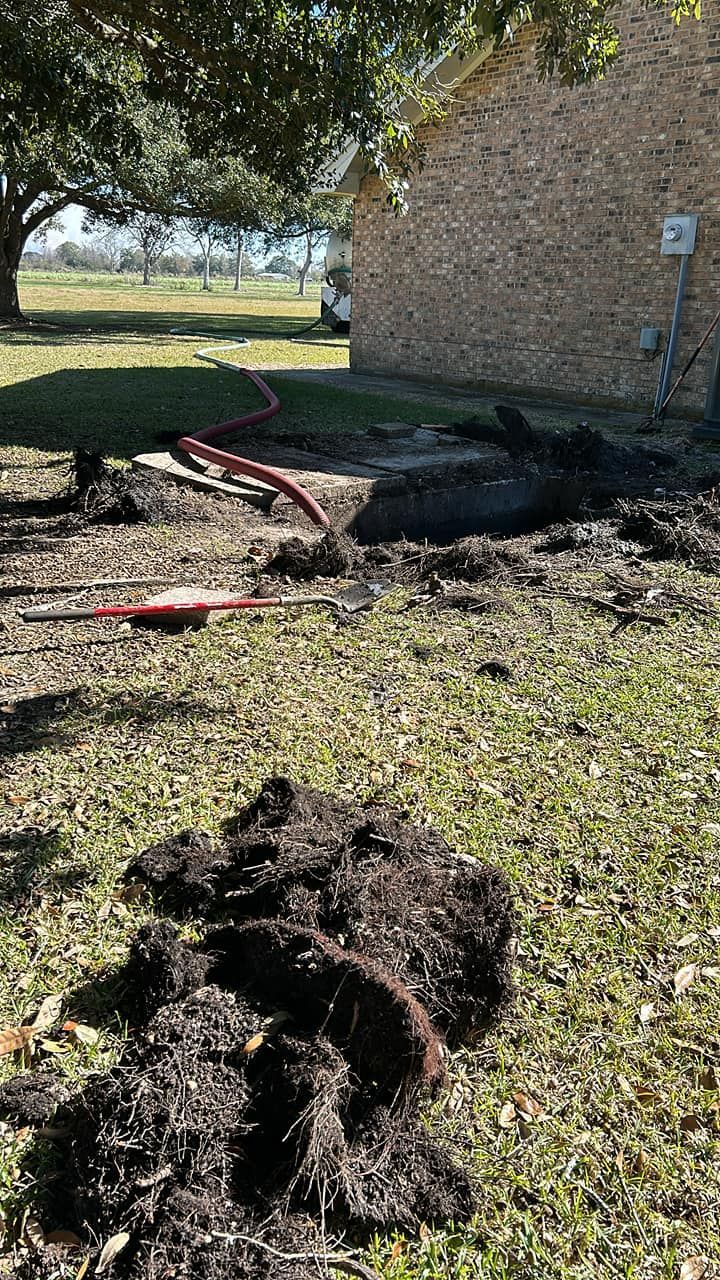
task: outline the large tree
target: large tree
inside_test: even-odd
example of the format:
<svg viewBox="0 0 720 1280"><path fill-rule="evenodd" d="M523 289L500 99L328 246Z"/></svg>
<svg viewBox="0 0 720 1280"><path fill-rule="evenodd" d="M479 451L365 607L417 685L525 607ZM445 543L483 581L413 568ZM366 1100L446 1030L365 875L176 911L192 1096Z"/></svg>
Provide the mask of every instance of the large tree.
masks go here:
<svg viewBox="0 0 720 1280"><path fill-rule="evenodd" d="M7 40L21 57L35 65L37 80L25 82L5 70L0 89L0 319L20 316L17 282L18 264L28 238L73 202L101 212L114 185L118 166L143 150L138 120L144 104L140 66L127 54L78 31L69 14L62 14L51 4L34 7L21 1L7 6L0 0L0 49Z"/></svg>
<svg viewBox="0 0 720 1280"><path fill-rule="evenodd" d="M331 232L336 232L346 238L351 235L352 219L352 204L350 200L331 197L311 197L304 199L286 199L278 201L278 214L266 231L266 248L281 246L288 241L296 241L302 246L303 254L298 283L298 296L304 296L307 276L311 266L314 252L327 238Z"/></svg>

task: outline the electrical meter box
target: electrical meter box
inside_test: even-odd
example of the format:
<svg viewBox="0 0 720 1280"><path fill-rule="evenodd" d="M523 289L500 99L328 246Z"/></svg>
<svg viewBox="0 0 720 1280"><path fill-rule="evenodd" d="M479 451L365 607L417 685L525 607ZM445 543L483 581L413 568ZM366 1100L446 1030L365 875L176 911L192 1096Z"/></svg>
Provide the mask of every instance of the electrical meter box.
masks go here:
<svg viewBox="0 0 720 1280"><path fill-rule="evenodd" d="M698 215L689 214L687 215L670 215L664 218L661 246L661 254L666 255L688 255L694 252L698 219Z"/></svg>

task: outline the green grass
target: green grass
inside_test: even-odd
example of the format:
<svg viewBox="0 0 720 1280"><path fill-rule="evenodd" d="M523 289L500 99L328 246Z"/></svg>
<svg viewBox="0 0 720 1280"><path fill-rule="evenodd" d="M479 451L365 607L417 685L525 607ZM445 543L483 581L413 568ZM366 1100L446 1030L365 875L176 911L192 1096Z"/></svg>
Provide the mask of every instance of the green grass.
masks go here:
<svg viewBox="0 0 720 1280"><path fill-rule="evenodd" d="M194 351L214 344L211 339L170 336L169 329L175 327L228 334L251 334L256 331L296 332L317 316L317 298L294 298L292 285L259 283L252 295L155 292L118 283L112 288L59 283L51 289L34 283L34 274L21 286L23 305L31 318L65 327L58 329L31 328L0 334L0 445L19 448L26 461L39 454L68 452L78 445L99 448L118 460L152 446L156 433L177 428L178 434L234 417L262 403L258 391L237 375L196 361ZM286 381L276 372L270 380L283 399L282 429L347 432L376 421L406 417L408 405L397 397L348 393L340 396L331 388ZM254 369L347 367L348 341L321 328L308 335L307 343L262 336L224 356ZM436 404L412 401L413 419L435 420ZM448 420L462 416L457 409L448 411Z"/></svg>
<svg viewBox="0 0 720 1280"><path fill-rule="evenodd" d="M122 1034L113 1015L112 975L147 907L112 900L127 858L150 842L193 823L215 830L276 771L345 796L400 805L417 821L432 821L456 846L506 869L518 904L517 1004L506 1020L475 1047L452 1056L450 1089L428 1118L470 1150L481 1189L474 1223L375 1241L368 1254L384 1280L680 1280L682 1261L696 1254L720 1263L720 1097L709 1068L720 1070L720 812L720 674L717 624L683 615L666 628L631 629L614 637L607 617L526 591L507 590L495 611L478 617L405 611L403 598L392 597L354 628L338 630L322 615L225 620L202 632L171 638L103 628L77 640L77 674L56 676L69 695L12 738L0 781L3 808L0 1026L15 1023L51 992L83 989L81 1015L103 1032L98 1046L47 1057L51 1067L75 1079L113 1057ZM13 403L11 464L23 458L23 412L31 465L70 446L72 424L112 431L122 457L155 423L172 387L184 386L183 420L209 421L239 401L233 376L189 367L184 345L17 335L5 342L12 364L0 402ZM12 1222L53 1169L48 1142L21 1139L18 1153L7 1134L0 1162L0 1211ZM398 414L398 402L300 388L286 383L289 422L329 420L334 426ZM31 675L35 659L47 673L49 634L26 639L24 653L1 641L0 665ZM518 1090L533 1095L545 1114L526 1122L502 1109ZM488 656L506 660L516 671L512 684L500 684L476 673ZM678 567L662 568L692 591L715 585ZM697 966L691 987L676 996L673 975L690 962ZM127 375L143 379L134 401L122 389ZM104 639L114 658L98 669ZM218 535L217 554L233 550ZM55 388L46 406L40 388Z"/></svg>
<svg viewBox="0 0 720 1280"><path fill-rule="evenodd" d="M146 288L125 281L122 277L62 275L38 279L36 272L21 273L19 286L22 308L28 316L50 324L68 326L74 331L84 328L104 331L166 334L171 327L195 325L218 332L265 333L280 336L298 331L318 318L320 309L320 290L318 285L308 286L307 296L299 299L293 283L248 281L237 294L232 291L227 281L215 282L209 292L201 291L198 280L162 281ZM286 362L298 363L283 346L283 357ZM320 329L318 333L331 337L328 330Z"/></svg>

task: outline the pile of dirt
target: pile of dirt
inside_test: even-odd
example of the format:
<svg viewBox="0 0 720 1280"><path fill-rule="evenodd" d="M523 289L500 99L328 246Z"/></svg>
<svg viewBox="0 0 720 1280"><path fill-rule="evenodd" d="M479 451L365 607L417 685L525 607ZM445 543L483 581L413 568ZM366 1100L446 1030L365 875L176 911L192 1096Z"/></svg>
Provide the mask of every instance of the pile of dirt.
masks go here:
<svg viewBox="0 0 720 1280"><path fill-rule="evenodd" d="M174 488L162 480L110 465L99 452L78 448L74 453L73 474L69 502L71 510L78 512L92 522L125 524L140 523L157 524L167 520L178 510L179 498Z"/></svg>
<svg viewBox="0 0 720 1280"><path fill-rule="evenodd" d="M678 456L668 449L635 444L628 445L610 437L588 423L580 423L564 431L546 431L533 427L517 409L499 404L495 409L499 426L471 418L452 427L454 434L504 448L513 459L523 459L565 471L646 477L655 470L675 467L678 463Z"/></svg>
<svg viewBox="0 0 720 1280"><path fill-rule="evenodd" d="M640 542L647 552L659 559L679 560L714 574L720 573L720 489L714 488L696 495L670 494L660 499L620 500L617 505L620 512L619 531L620 536Z"/></svg>
<svg viewBox="0 0 720 1280"><path fill-rule="evenodd" d="M610 476L618 474L648 476L655 470L673 468L678 464L677 456L668 450L642 445L627 445L613 439L586 423L581 423L567 431L539 433L532 450L535 460L554 465L564 470L587 472L602 472Z"/></svg>
<svg viewBox="0 0 720 1280"><path fill-rule="evenodd" d="M506 543L482 535L464 537L446 545L427 548L417 566L417 577L427 580L430 576L468 583L483 583L512 578L528 570L528 560L524 554Z"/></svg>
<svg viewBox="0 0 720 1280"><path fill-rule="evenodd" d="M510 578L529 569L525 554L507 544L483 535L464 537L442 546L404 540L363 547L349 535L328 531L314 544L295 537L281 542L276 553L266 566L268 576L280 575L299 580L320 576L333 577L352 576L365 579L381 575L384 579L409 585L435 578L476 584Z"/></svg>
<svg viewBox="0 0 720 1280"><path fill-rule="evenodd" d="M365 566L364 550L347 534L328 529L315 543L295 537L282 541L266 567L266 571L272 576L287 576L297 581L319 577L337 578L345 576Z"/></svg>
<svg viewBox="0 0 720 1280"><path fill-rule="evenodd" d="M421 1106L444 1083L445 1042L466 1041L509 1000L510 943L513 921L507 885L499 873L453 852L437 832L414 826L391 811L353 806L274 777L236 818L217 847L205 833L188 832L147 849L127 872L141 877L162 905L215 925L197 945L182 941L169 921L141 928L123 975L124 1007L133 1034L118 1068L97 1077L59 1117L72 1135L57 1223L99 1243L89 1249L95 1262L103 1244L124 1232L128 1237L112 1271L125 1280L257 1280L270 1274L289 1280L310 1280L337 1265L348 1274L371 1275L336 1242L351 1229L358 1237L393 1225L412 1230L421 1222L468 1219L477 1194L462 1163L420 1120ZM27 1277L44 1275L36 1257Z"/></svg>
<svg viewBox="0 0 720 1280"><path fill-rule="evenodd" d="M541 540L535 544L534 550L541 553L556 554L577 551L579 561L586 564L598 559L618 558L622 559L639 555L644 549L639 542L621 538L619 530L620 522L617 518L610 517L578 522L569 521L551 526L544 530Z"/></svg>

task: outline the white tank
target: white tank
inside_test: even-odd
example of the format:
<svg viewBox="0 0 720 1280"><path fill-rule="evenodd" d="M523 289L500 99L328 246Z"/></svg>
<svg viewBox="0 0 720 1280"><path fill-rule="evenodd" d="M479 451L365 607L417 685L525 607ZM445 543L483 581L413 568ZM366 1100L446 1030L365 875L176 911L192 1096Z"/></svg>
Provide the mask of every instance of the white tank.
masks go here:
<svg viewBox="0 0 720 1280"><path fill-rule="evenodd" d="M328 240L325 258L325 269L328 282L342 288L343 293L350 292L351 286L352 260L352 242L341 238L337 233L332 232Z"/></svg>

